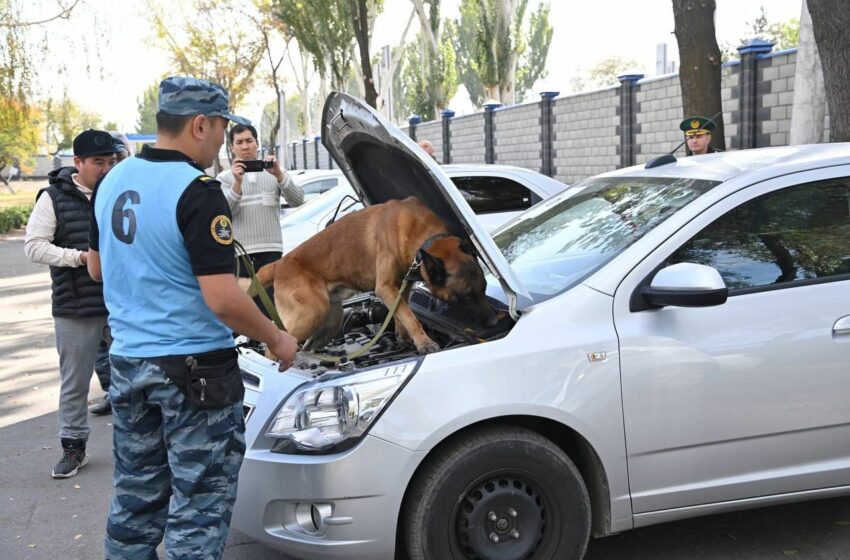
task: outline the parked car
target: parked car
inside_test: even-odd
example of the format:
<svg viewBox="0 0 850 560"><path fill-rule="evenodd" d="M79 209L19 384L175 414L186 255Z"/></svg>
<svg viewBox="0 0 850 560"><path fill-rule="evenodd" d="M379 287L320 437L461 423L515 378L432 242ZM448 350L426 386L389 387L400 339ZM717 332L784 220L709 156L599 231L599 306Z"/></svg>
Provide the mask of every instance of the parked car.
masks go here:
<svg viewBox="0 0 850 560"><path fill-rule="evenodd" d="M298 207L290 207L287 202L281 198L281 218L300 208L305 204L324 193L329 191L341 184L340 181L347 184L342 174L337 170L287 170L286 173L288 173L294 182L301 187L304 193L304 203Z"/></svg>
<svg viewBox="0 0 850 560"><path fill-rule="evenodd" d="M495 229L534 205L566 189L566 184L531 170L504 165L454 164L442 166L443 170L457 187L483 225L489 230ZM336 185L301 207L280 218L283 235L284 255L335 220L349 213L364 207L340 170L334 172L323 172L320 181L330 182L332 177Z"/></svg>
<svg viewBox="0 0 850 560"><path fill-rule="evenodd" d="M682 518L801 500L850 495L850 406L850 143L745 150L689 157L650 169L638 166L592 177L534 207L490 236L442 169L421 155L405 135L363 104L343 94L331 94L323 116L332 152L351 169L348 180L368 204L414 192L447 221L467 232L488 269L488 294L501 319L495 327L476 325L462 312L433 298L421 285L413 288L409 304L430 336L443 350L424 356L389 331L363 356L336 365L303 355L285 374L253 351L242 351L240 361L246 383L246 449L232 527L286 553L310 559L391 559L398 550L412 559L516 558L581 559L589 539ZM346 303L344 332L325 351L351 353L376 333L383 304L370 293Z"/></svg>

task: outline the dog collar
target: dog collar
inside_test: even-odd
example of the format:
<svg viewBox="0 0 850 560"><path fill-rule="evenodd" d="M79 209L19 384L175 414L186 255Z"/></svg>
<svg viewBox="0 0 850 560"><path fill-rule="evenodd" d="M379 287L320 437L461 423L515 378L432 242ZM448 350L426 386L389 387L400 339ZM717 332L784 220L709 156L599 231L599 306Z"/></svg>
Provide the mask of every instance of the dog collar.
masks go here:
<svg viewBox="0 0 850 560"><path fill-rule="evenodd" d="M428 250L436 240L452 236L448 233L439 233L426 239L417 251L411 264L405 276L410 281L425 281L421 274L421 266L424 259L424 252Z"/></svg>

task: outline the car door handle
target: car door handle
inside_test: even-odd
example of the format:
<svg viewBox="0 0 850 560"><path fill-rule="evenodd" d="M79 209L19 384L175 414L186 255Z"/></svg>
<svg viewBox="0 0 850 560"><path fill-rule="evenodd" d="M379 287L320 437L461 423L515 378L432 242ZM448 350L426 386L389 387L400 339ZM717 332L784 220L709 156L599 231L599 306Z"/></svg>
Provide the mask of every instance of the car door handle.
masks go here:
<svg viewBox="0 0 850 560"><path fill-rule="evenodd" d="M832 329L833 336L850 335L850 316L846 316L837 320Z"/></svg>

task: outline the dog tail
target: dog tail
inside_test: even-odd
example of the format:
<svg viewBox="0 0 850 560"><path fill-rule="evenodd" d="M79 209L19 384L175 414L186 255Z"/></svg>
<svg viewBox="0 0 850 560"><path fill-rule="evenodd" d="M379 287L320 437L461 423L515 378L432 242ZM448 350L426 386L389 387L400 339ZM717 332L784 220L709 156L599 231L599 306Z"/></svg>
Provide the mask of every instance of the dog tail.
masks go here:
<svg viewBox="0 0 850 560"><path fill-rule="evenodd" d="M270 263L260 268L256 273L257 278L261 286L266 287L272 283L274 278L274 268L276 263ZM249 296L253 297L257 295L256 290L252 289L252 280L249 278L238 278L238 285L247 292Z"/></svg>

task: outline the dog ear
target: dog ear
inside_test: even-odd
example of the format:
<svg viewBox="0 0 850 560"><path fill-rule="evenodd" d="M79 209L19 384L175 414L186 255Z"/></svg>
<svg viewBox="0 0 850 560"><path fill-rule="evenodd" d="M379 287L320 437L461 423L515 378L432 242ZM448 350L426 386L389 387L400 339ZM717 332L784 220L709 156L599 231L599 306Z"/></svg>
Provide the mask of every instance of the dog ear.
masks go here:
<svg viewBox="0 0 850 560"><path fill-rule="evenodd" d="M460 238L459 249L463 252L471 256L475 257L475 250L470 240L465 237Z"/></svg>
<svg viewBox="0 0 850 560"><path fill-rule="evenodd" d="M429 283L435 286L443 286L446 280L447 274L445 267L441 259L433 256L426 251L422 250L419 251L422 261L422 266L424 267Z"/></svg>

